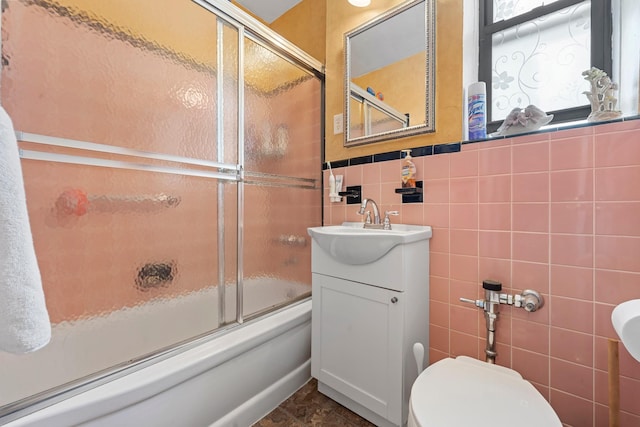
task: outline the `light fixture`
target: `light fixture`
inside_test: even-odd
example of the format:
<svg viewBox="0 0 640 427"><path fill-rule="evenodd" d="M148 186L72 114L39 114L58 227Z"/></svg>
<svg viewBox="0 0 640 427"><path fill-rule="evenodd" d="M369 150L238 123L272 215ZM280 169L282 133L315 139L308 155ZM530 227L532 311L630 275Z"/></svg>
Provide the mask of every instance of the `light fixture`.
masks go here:
<svg viewBox="0 0 640 427"><path fill-rule="evenodd" d="M372 0L348 0L349 3L354 6L359 7L365 7L370 5L371 1Z"/></svg>

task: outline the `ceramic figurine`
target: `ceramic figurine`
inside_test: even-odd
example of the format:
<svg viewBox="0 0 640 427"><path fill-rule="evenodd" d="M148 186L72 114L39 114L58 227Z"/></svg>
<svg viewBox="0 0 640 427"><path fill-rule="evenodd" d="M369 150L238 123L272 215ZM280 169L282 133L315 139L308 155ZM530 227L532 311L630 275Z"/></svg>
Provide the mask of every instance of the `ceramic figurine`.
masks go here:
<svg viewBox="0 0 640 427"><path fill-rule="evenodd" d="M590 82L591 86L591 91L587 91L583 92L589 100L591 105L591 112L587 119L589 122L615 119L621 116L622 112L616 109L617 103L617 99L614 94L618 87L617 83L613 83L607 73L593 66L591 69L583 72L584 79Z"/></svg>
<svg viewBox="0 0 640 427"><path fill-rule="evenodd" d="M496 132L492 133L491 136L504 136L534 131L547 124L553 119L554 115L548 115L543 111L534 105L530 105L523 109L515 108L510 112Z"/></svg>

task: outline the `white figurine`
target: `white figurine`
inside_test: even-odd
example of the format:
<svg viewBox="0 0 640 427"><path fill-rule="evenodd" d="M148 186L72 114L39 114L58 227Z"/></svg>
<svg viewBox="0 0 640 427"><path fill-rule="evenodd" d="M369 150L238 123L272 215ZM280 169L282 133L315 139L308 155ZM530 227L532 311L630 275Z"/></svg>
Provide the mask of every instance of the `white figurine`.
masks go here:
<svg viewBox="0 0 640 427"><path fill-rule="evenodd" d="M547 124L553 119L554 115L548 115L543 111L534 105L530 105L523 109L515 108L507 115L504 121L494 134L493 132L490 136L504 136L534 131Z"/></svg>
<svg viewBox="0 0 640 427"><path fill-rule="evenodd" d="M587 91L583 92L587 97L591 105L591 112L587 119L589 121L599 121L615 119L621 116L622 112L615 109L617 105L617 99L614 94L618 87L617 83L613 83L607 73L593 66L590 70L586 70L582 74L586 80L590 82L591 86L591 91Z"/></svg>

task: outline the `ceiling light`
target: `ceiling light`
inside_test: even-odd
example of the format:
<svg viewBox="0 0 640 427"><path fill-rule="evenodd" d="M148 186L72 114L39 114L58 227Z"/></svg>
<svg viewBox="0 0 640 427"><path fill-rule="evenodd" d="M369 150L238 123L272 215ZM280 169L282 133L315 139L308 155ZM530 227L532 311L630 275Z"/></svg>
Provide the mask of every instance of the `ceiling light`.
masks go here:
<svg viewBox="0 0 640 427"><path fill-rule="evenodd" d="M370 5L371 1L372 0L348 0L351 5L358 7L365 7Z"/></svg>

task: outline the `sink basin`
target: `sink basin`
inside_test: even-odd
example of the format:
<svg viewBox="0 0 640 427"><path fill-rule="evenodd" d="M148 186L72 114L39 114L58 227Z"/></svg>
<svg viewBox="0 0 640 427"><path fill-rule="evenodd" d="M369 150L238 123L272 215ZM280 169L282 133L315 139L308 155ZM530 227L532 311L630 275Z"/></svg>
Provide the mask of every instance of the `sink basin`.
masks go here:
<svg viewBox="0 0 640 427"><path fill-rule="evenodd" d="M367 264L378 260L396 246L430 238L432 234L431 227L414 225L392 224L392 230L372 229L365 229L362 222L346 222L341 225L308 228L308 233L319 246L336 260L345 264L356 265Z"/></svg>
<svg viewBox="0 0 640 427"><path fill-rule="evenodd" d="M624 302L615 307L612 313L612 322L615 330L624 345L628 351L636 360L640 361L640 299L635 299Z"/></svg>

